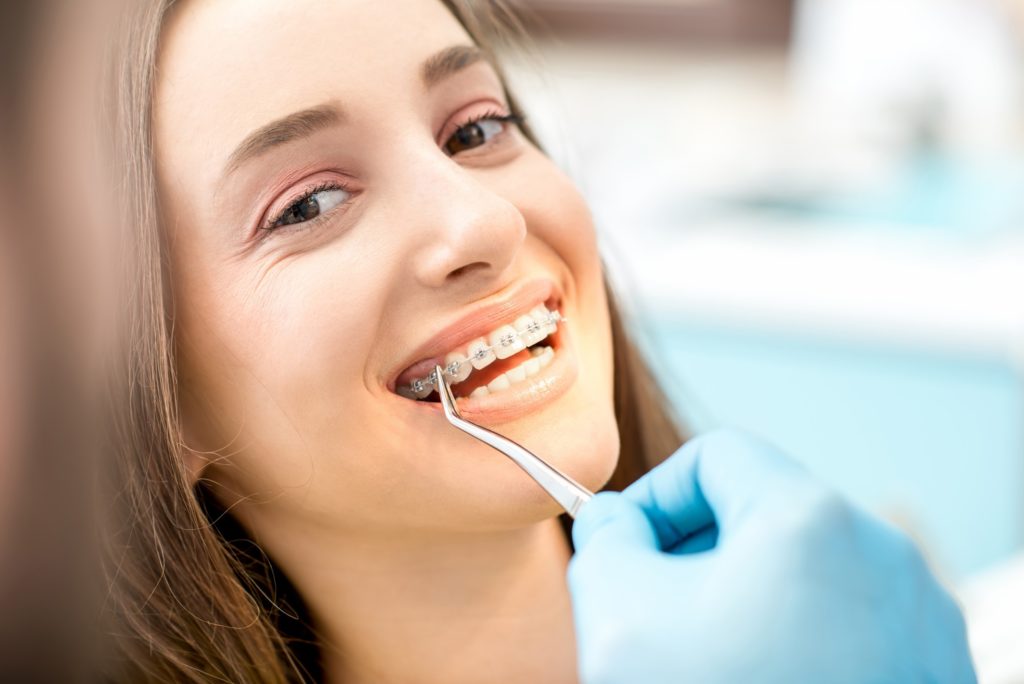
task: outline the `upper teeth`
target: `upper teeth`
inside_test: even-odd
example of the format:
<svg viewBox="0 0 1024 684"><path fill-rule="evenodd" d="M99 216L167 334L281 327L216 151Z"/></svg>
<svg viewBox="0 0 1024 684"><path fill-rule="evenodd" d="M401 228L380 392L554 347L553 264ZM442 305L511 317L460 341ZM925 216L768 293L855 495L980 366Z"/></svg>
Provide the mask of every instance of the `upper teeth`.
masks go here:
<svg viewBox="0 0 1024 684"><path fill-rule="evenodd" d="M445 357L444 372L448 377L449 383L454 384L464 381L474 369L482 369L497 359L507 358L539 342L556 331L558 322L564 320L558 311L551 312L541 304L514 321L513 325L503 325L486 336L475 339L468 344L464 354L454 350ZM437 385L435 373L431 372L426 377L415 380L407 387L396 388L398 393L411 398L423 398L429 395Z"/></svg>

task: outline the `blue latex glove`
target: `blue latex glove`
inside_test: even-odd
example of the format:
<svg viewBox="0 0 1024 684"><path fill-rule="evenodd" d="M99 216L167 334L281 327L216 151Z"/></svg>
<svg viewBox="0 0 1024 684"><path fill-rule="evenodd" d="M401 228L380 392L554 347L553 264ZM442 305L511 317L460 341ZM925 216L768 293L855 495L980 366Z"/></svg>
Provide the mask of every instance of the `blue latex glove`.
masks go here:
<svg viewBox="0 0 1024 684"><path fill-rule="evenodd" d="M569 567L581 678L586 684L720 683L976 683L960 609L932 575L915 546L901 532L857 510L768 445L740 434L721 432L693 440L621 494L600 493L580 510L573 531L577 552Z"/></svg>

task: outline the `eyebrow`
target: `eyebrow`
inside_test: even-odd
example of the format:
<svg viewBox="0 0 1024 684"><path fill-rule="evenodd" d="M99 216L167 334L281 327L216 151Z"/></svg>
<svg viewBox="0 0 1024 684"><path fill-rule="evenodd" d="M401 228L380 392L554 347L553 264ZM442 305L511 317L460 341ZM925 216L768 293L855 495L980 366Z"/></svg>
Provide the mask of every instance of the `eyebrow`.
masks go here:
<svg viewBox="0 0 1024 684"><path fill-rule="evenodd" d="M251 159L261 155L276 147L295 141L341 122L346 117L337 103L326 103L311 108L295 112L261 127L246 137L230 156L227 167L229 173Z"/></svg>
<svg viewBox="0 0 1024 684"><path fill-rule="evenodd" d="M444 49L433 55L423 63L421 71L421 78L424 84L428 89L433 87L446 78L472 65L485 59L486 55L480 48L474 45L456 45Z"/></svg>
<svg viewBox="0 0 1024 684"><path fill-rule="evenodd" d="M338 102L328 102L323 104L293 113L267 124L248 135L237 147L229 157L225 173L230 173L248 161L273 149L309 136L322 130L342 123L347 117ZM434 87L441 81L478 62L488 59L484 51L475 45L455 45L443 49L428 58L422 65L420 72L421 80L427 89Z"/></svg>

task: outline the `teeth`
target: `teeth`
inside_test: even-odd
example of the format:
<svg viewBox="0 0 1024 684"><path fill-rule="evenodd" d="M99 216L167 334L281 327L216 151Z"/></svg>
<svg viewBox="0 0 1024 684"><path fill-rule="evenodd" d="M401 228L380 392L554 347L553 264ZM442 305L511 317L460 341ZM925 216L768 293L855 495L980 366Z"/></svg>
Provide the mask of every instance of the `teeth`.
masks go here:
<svg viewBox="0 0 1024 684"><path fill-rule="evenodd" d="M541 340L546 336L544 326L531 316L521 316L514 322L514 327L518 333L525 347L532 346Z"/></svg>
<svg viewBox="0 0 1024 684"><path fill-rule="evenodd" d="M470 393L470 398L477 398L489 395L490 393L489 388L482 386L477 388Z"/></svg>
<svg viewBox="0 0 1024 684"><path fill-rule="evenodd" d="M526 315L519 316L511 325L503 325L486 337L480 337L468 344L464 354L454 350L446 356L443 370L449 383L455 384L465 381L474 369L478 370L486 367L498 359L506 359L528 347L536 344L556 331L558 322L563 320L558 311L552 312L542 305L537 305ZM500 391L537 373L549 364L554 355L554 350L549 347L530 349L530 359L492 380L488 386L478 388L469 396L483 396L496 391ZM396 389L397 393L406 398L422 399L430 395L436 384L433 372L426 377Z"/></svg>
<svg viewBox="0 0 1024 684"><path fill-rule="evenodd" d="M525 345L514 328L508 324L499 328L492 333L489 340L492 348L498 359L505 359L524 349Z"/></svg>
<svg viewBox="0 0 1024 684"><path fill-rule="evenodd" d="M550 335L554 333L557 329L557 324L561 319L560 315L557 311L552 313L547 319L546 333Z"/></svg>
<svg viewBox="0 0 1024 684"><path fill-rule="evenodd" d="M485 339L481 337L470 343L467 349L467 355L470 359L473 367L478 370L490 365L497 357L490 348Z"/></svg>
<svg viewBox="0 0 1024 684"><path fill-rule="evenodd" d="M539 324L541 339L549 334L553 334L556 328L553 322L553 314L541 305L531 310L530 315Z"/></svg>
<svg viewBox="0 0 1024 684"><path fill-rule="evenodd" d="M510 370L505 373L511 384L524 381L526 379L527 375L526 371L522 364Z"/></svg>
<svg viewBox="0 0 1024 684"><path fill-rule="evenodd" d="M418 399L426 398L433 390L433 385L427 380L417 380L412 383L412 394Z"/></svg>
<svg viewBox="0 0 1024 684"><path fill-rule="evenodd" d="M503 391L511 386L524 381L528 378L539 373L541 369L548 365L554 357L554 350L549 347L539 354L538 354L493 379L487 386L487 393L492 394ZM470 396L475 396L475 390Z"/></svg>
<svg viewBox="0 0 1024 684"><path fill-rule="evenodd" d="M487 386L487 388L491 393L500 391L510 387L511 383L506 374L501 374L492 380Z"/></svg>
<svg viewBox="0 0 1024 684"><path fill-rule="evenodd" d="M470 375L472 368L471 364L466 362L466 358L463 354L456 352L452 352L447 355L445 359L445 371L449 378L450 384L456 384L462 382Z"/></svg>

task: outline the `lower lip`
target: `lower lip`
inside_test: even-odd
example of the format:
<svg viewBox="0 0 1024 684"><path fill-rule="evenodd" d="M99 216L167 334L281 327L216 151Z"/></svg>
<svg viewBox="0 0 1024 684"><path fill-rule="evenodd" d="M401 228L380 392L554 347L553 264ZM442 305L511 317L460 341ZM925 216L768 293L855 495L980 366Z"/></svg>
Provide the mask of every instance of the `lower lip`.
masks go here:
<svg viewBox="0 0 1024 684"><path fill-rule="evenodd" d="M510 422L539 410L565 394L575 381L579 371L567 330L563 327L559 332L559 344L550 363L536 374L523 381L498 392L479 397L459 397L456 401L460 414L469 421L492 425ZM412 401L405 398L406 402L423 410L442 413L441 402Z"/></svg>

